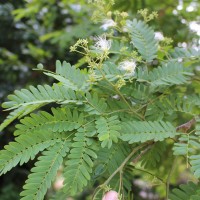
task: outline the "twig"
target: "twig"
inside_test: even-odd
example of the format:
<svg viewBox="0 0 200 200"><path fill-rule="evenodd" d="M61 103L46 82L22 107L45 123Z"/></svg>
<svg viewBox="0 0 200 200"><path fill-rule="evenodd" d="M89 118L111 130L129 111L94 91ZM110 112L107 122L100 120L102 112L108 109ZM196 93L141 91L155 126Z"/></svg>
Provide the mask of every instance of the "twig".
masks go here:
<svg viewBox="0 0 200 200"><path fill-rule="evenodd" d="M162 182L164 184L166 184L166 182L161 178L154 174L143 169L137 168L135 166L134 170L137 170L148 174L156 178Z"/></svg>
<svg viewBox="0 0 200 200"><path fill-rule="evenodd" d="M149 149L150 147L151 149L152 144L149 145L149 143L145 143L139 146L134 149L133 150L126 158L122 163L111 175L105 182L97 187L93 195L92 199L94 200L95 198L102 188L108 184L116 174L122 170L126 164L131 158L134 154L145 146L147 145L149 146L144 150L132 161L134 164L140 159L142 155L146 153Z"/></svg>
<svg viewBox="0 0 200 200"><path fill-rule="evenodd" d="M190 129L192 125L196 123L196 119L194 118L189 121L181 125L176 128L176 131L180 131L180 130L184 132L185 133Z"/></svg>
<svg viewBox="0 0 200 200"><path fill-rule="evenodd" d="M173 163L168 175L166 182L166 200L168 200L169 192L169 186L171 177L176 165L176 162L178 157L176 156Z"/></svg>
<svg viewBox="0 0 200 200"><path fill-rule="evenodd" d="M123 170L120 170L119 174L120 172L120 180L118 194L122 193L120 194L122 194L121 199L124 200L124 196L123 183Z"/></svg>
<svg viewBox="0 0 200 200"><path fill-rule="evenodd" d="M101 69L100 67L99 70L102 76L102 78L106 80L114 89L117 94L118 94L128 107L132 113L133 113L142 120L144 121L144 116L141 115L135 111L133 109L124 96L116 86L111 82L107 79L105 75Z"/></svg>
<svg viewBox="0 0 200 200"><path fill-rule="evenodd" d="M147 144L143 144L137 147L130 153L128 157L126 157L126 158L122 163L113 173L103 184L103 185L107 185L114 176L122 169L123 169L123 168L125 165L135 153L146 145Z"/></svg>
<svg viewBox="0 0 200 200"><path fill-rule="evenodd" d="M134 164L136 164L145 153L151 148L153 144L150 145L145 149L142 151L141 152L132 162Z"/></svg>

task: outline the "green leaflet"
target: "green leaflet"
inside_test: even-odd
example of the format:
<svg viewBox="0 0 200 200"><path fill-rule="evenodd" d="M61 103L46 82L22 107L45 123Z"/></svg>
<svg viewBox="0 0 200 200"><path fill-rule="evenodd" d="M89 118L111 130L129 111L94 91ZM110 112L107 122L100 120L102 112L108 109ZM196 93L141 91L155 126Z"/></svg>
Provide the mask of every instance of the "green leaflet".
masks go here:
<svg viewBox="0 0 200 200"><path fill-rule="evenodd" d="M200 178L200 155L193 155L188 158L190 158L190 162L192 166L191 169L193 172L195 177Z"/></svg>
<svg viewBox="0 0 200 200"><path fill-rule="evenodd" d="M197 62L200 55L200 51L195 49L188 49L176 47L172 52L171 54L173 58L182 59L197 59Z"/></svg>
<svg viewBox="0 0 200 200"><path fill-rule="evenodd" d="M124 170L123 177L123 182L121 184L123 184L122 187L124 188L122 188L124 191L124 199L126 199L130 200L134 199L133 197L129 199L128 196L128 191L131 191L132 187L132 182L131 182L132 180L131 179L133 175L130 171L126 170ZM110 182L110 186L113 190L118 191L118 188L120 184L120 179L120 174L116 174ZM97 199L100 200L102 200L102 198Z"/></svg>
<svg viewBox="0 0 200 200"><path fill-rule="evenodd" d="M186 75L192 75L191 73L185 72L187 71L183 68L182 64L177 62L172 61L165 64L163 64L162 67L158 67L149 72L149 81L152 86L169 85L176 85L186 83L186 82L188 79Z"/></svg>
<svg viewBox="0 0 200 200"><path fill-rule="evenodd" d="M65 186L64 191L68 193L70 195L74 195L83 190L83 187L87 185L91 177L92 169L94 164L93 163L97 156L94 149L94 145L92 145L95 141L92 140L88 137L91 137L91 130L95 130L95 126L89 124L80 128L79 128L74 138L74 143L72 144L72 148L68 157L68 158L64 172L65 181L64 182Z"/></svg>
<svg viewBox="0 0 200 200"><path fill-rule="evenodd" d="M64 61L62 65L61 62L57 60L56 63L56 73L50 72L49 73L45 72L43 73L54 78L59 81L68 88L73 90L76 91L81 90L79 91L84 91L89 89L89 83L87 82L88 78L88 75L81 72L81 70L76 68L65 61Z"/></svg>
<svg viewBox="0 0 200 200"><path fill-rule="evenodd" d="M37 88L32 86L28 87L30 88L29 90L25 89L19 90L15 90L14 94L10 95L7 96L10 101L3 103L1 107L6 108L8 109L6 110L15 109L22 106L38 105L43 105L48 104L53 102L66 104L67 103L75 103L80 104L81 102L78 97L74 91L64 86L60 86L54 83L53 87L52 87L48 85L43 85L45 86L38 85Z"/></svg>
<svg viewBox="0 0 200 200"><path fill-rule="evenodd" d="M0 124L0 131L1 131L6 127L12 122L16 119L18 118L19 119L28 114L32 112L42 106L43 105L32 105L30 106L22 106L9 113L9 114L5 120L4 120L2 124Z"/></svg>
<svg viewBox="0 0 200 200"><path fill-rule="evenodd" d="M92 115L95 114L95 115L99 115L103 114L106 110L107 109L107 105L105 101L105 99L101 98L99 98L97 93L94 93L92 96L90 93L86 93L86 98L85 96L87 103L85 106L84 111L87 112Z"/></svg>
<svg viewBox="0 0 200 200"><path fill-rule="evenodd" d="M196 117L196 121L195 132L196 135L200 136L200 116L198 117Z"/></svg>
<svg viewBox="0 0 200 200"><path fill-rule="evenodd" d="M188 114L193 115L194 115L194 104L189 100L188 100L186 96L180 97L182 96L170 95L166 97L165 97L159 101L159 105L157 105L161 108L162 106L162 110L168 110L169 114L171 114L173 112L179 112Z"/></svg>
<svg viewBox="0 0 200 200"><path fill-rule="evenodd" d="M158 99L152 104L148 105L147 108L145 115L146 116L148 120L158 119L158 117L159 115L162 120L165 112L165 116L167 116L167 115L171 118L172 118L174 114L174 117L177 117L177 113L182 114L187 114L193 116L198 112L198 111L193 102L185 95L186 96L182 96L175 94L169 94L171 95L164 96Z"/></svg>
<svg viewBox="0 0 200 200"><path fill-rule="evenodd" d="M124 73L124 72L117 67L117 65L114 65L114 64L110 62L106 62L102 67L102 69L101 69L105 75L106 78L110 81L111 81L111 82L116 80L120 78L117 76L122 75L123 77ZM101 77L102 75L100 70L99 69L95 69L95 74L96 72L97 76Z"/></svg>
<svg viewBox="0 0 200 200"><path fill-rule="evenodd" d="M117 169L121 164L130 152L129 146L124 142L121 142L116 144L114 143L109 150L109 154L107 148L103 148L99 149L98 155L97 153L99 163L97 167L95 168L94 173L94 177L98 177L102 175L102 173L103 173L107 172L109 175Z"/></svg>
<svg viewBox="0 0 200 200"><path fill-rule="evenodd" d="M179 138L179 142L175 143L173 148L174 154L175 155L183 155L187 156L191 155L196 152L196 149L197 151L200 147L200 144L198 140L198 137L192 135L186 134L188 135L184 134Z"/></svg>
<svg viewBox="0 0 200 200"><path fill-rule="evenodd" d="M168 122L158 121L148 121L150 122L144 121L128 121L130 122L125 122L121 123L121 126L122 128L120 132L122 136L120 138L124 141L128 141L131 145L131 143L144 142L152 140L155 141L162 141L166 138L172 138L181 133L177 133L175 128L172 124Z"/></svg>
<svg viewBox="0 0 200 200"><path fill-rule="evenodd" d="M28 162L30 159L34 159L38 152L42 151L50 146L54 145L57 142L63 137L61 134L56 134L51 132L45 131L42 132L25 134L20 136L15 139L15 142L11 142L7 145L5 146L3 150L0 151L0 174L4 174L19 163L21 165L24 163Z"/></svg>
<svg viewBox="0 0 200 200"><path fill-rule="evenodd" d="M152 94L152 92L150 86L146 85L145 85L141 83L136 82L134 85L134 86L131 87L131 86L127 89L130 90L130 96L133 97L135 102L147 102L149 98ZM126 92L127 94L127 91Z"/></svg>
<svg viewBox="0 0 200 200"><path fill-rule="evenodd" d="M164 64L163 65L153 69L153 70L149 72L145 70L144 72L142 69L138 69L137 76L137 81L140 82L145 82L151 86L152 87L151 89L153 92L156 88L157 89L165 87L169 87L173 85L178 85L186 83L188 80L188 76L194 75L193 74L186 71L182 64L174 61L169 61L168 63Z"/></svg>
<svg viewBox="0 0 200 200"><path fill-rule="evenodd" d="M147 62L151 62L155 57L156 59L157 49L157 42L156 42L153 29L148 26L145 22L139 20L134 19L133 21L129 21L127 22L127 26L128 30L131 35L131 39L134 46L135 47L137 48L139 52L142 56Z"/></svg>
<svg viewBox="0 0 200 200"><path fill-rule="evenodd" d="M149 149L147 153L141 158L141 164L144 168L151 169L155 169L158 165L161 160L162 156L163 156L165 151L166 151L166 145L165 141L161 142L157 142L153 145L151 149Z"/></svg>
<svg viewBox="0 0 200 200"><path fill-rule="evenodd" d="M47 130L55 132L62 132L71 131L75 129L78 129L83 122L83 114L78 115L80 114L75 110L71 111L70 109L62 108L52 108L52 111L53 115L49 114L48 112L42 111L38 114L31 114L30 117L27 117L21 120L20 119L21 124L16 125L17 130L13 133L16 135L26 134L30 132L32 133L37 132L47 131Z"/></svg>
<svg viewBox="0 0 200 200"><path fill-rule="evenodd" d="M61 141L56 143L54 146L43 152L43 155L38 158L38 160L35 165L31 170L32 173L29 175L27 180L24 186L23 187L24 191L19 194L22 196L21 200L43 200L45 194L46 194L47 190L51 185L51 183L54 179L59 168L63 161L63 157L65 157L67 152L69 151L69 147L70 145L69 141L65 140L66 141Z"/></svg>
<svg viewBox="0 0 200 200"><path fill-rule="evenodd" d="M64 193L62 189L58 191L51 197L50 196L50 200L63 200L68 198L68 194Z"/></svg>
<svg viewBox="0 0 200 200"><path fill-rule="evenodd" d="M96 123L97 133L98 131L98 137L100 141L102 141L101 145L104 149L105 145L106 147L107 145L109 149L111 147L113 142L118 142L118 139L120 135L119 129L120 130L121 128L119 124L119 121L117 116L113 116L109 118L102 117L98 118L95 123Z"/></svg>
<svg viewBox="0 0 200 200"><path fill-rule="evenodd" d="M183 134L185 135L181 135L180 139L179 137L179 142L174 144L173 151L174 151L174 155L182 155L186 156L189 160L191 167L191 169L195 177L199 178L200 176L200 155L198 154L200 147L199 136L196 136L188 134L187 135ZM198 126L197 127L198 129Z"/></svg>
<svg viewBox="0 0 200 200"><path fill-rule="evenodd" d="M169 196L169 200L199 200L200 198L200 185L197 185L192 182L187 183L189 184L184 184L180 185L178 189L177 188L172 190L172 191Z"/></svg>

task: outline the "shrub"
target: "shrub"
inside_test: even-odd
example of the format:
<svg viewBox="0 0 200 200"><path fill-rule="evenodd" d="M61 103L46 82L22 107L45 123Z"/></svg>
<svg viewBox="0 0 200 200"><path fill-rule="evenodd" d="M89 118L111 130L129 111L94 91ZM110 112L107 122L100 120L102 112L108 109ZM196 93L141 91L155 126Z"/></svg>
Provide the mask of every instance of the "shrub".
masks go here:
<svg viewBox="0 0 200 200"><path fill-rule="evenodd" d="M63 166L64 185L62 191L67 196L75 196L87 188L94 188L96 184L99 184L93 195L92 199L101 199L104 192L112 189L118 191L122 199L127 199L131 189L132 176L139 174L140 178L148 182L156 182L162 197L164 189L166 198L177 199L198 199L200 195L199 185L194 184L200 176L200 161L199 148L200 122L199 118L200 96L195 94L199 91L199 80L195 63L199 62L200 52L193 49L172 48L172 39L164 37L160 40L156 39L154 31L147 23L158 15L154 12L149 14L146 9L139 12L145 20L137 19L130 20L127 13L108 12L102 2L93 17L103 22L104 34L97 37L79 40L70 50L84 55L81 61L82 65L88 67L78 68L65 62L56 61L56 68L54 72L44 69L43 65L39 64L37 70L41 71L46 75L51 77L56 81L51 85L45 85L31 86L27 89L16 90L13 94L8 96L8 101L1 105L7 110L12 110L0 127L1 131L14 120L20 119L14 132L15 140L4 147L0 152L0 174L4 174L17 165L21 165L33 159L38 155L37 160L21 192L21 199L33 199L38 200L43 199L47 191L61 166ZM189 168L194 181L181 186L169 195L169 188L172 176L178 179L179 173L174 174L174 170L180 171L177 167L178 163ZM103 18L98 19L99 12ZM45 106L51 106L50 110ZM76 62L80 66L80 61Z"/></svg>

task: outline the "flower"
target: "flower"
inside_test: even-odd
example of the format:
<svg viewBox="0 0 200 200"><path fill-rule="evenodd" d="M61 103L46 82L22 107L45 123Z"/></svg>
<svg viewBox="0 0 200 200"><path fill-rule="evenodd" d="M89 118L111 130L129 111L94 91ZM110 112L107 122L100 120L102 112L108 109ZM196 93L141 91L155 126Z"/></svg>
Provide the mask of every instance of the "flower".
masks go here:
<svg viewBox="0 0 200 200"><path fill-rule="evenodd" d="M117 192L112 190L108 192L104 195L102 200L119 200L119 196Z"/></svg>
<svg viewBox="0 0 200 200"><path fill-rule="evenodd" d="M164 37L162 33L160 32L155 32L155 38L157 41L161 41L164 40Z"/></svg>
<svg viewBox="0 0 200 200"><path fill-rule="evenodd" d="M111 19L106 19L103 21L103 25L100 27L104 30L107 30L109 27L113 27L117 25L116 22L115 22Z"/></svg>
<svg viewBox="0 0 200 200"><path fill-rule="evenodd" d="M96 41L97 40L95 44L95 48L99 50L101 50L105 52L108 52L111 47L111 40L106 40L106 36L104 34L103 36L99 37L101 36L96 37Z"/></svg>
<svg viewBox="0 0 200 200"><path fill-rule="evenodd" d="M136 65L135 61L133 59L131 60L127 60L120 63L119 66L120 69L127 72L128 74L133 75L134 75L135 71Z"/></svg>

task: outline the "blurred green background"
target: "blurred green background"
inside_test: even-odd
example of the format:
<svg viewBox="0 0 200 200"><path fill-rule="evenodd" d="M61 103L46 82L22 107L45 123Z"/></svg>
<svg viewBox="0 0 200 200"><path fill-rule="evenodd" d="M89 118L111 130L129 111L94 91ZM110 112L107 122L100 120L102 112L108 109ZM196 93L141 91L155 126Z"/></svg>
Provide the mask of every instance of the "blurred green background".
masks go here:
<svg viewBox="0 0 200 200"><path fill-rule="evenodd" d="M95 36L102 33L101 24L94 24L90 19L94 9L93 5L86 0L7 0L1 0L0 3L0 100L1 104L5 100L7 95L15 89L21 88L31 84L41 84L46 81L49 82L52 80L44 80L44 76L31 70L39 63L42 63L47 69L54 70L54 64L56 60L65 60L73 64L77 62L82 57L69 52L69 47L75 43L77 39ZM159 16L157 20L150 22L155 31L162 31L163 36L170 37L174 40L174 46L199 48L200 42L200 4L198 0L169 0L165 1L153 0L116 0L114 6L110 9L128 12L130 16L136 16L139 9L147 8L151 11L157 11ZM30 170L34 162L29 163L19 167L17 167L6 175L0 177L0 200L15 200L20 199L18 195ZM0 133L0 150L4 145L13 140L12 133L14 128L14 124ZM0 107L0 121L1 123L8 113L2 111Z"/></svg>

